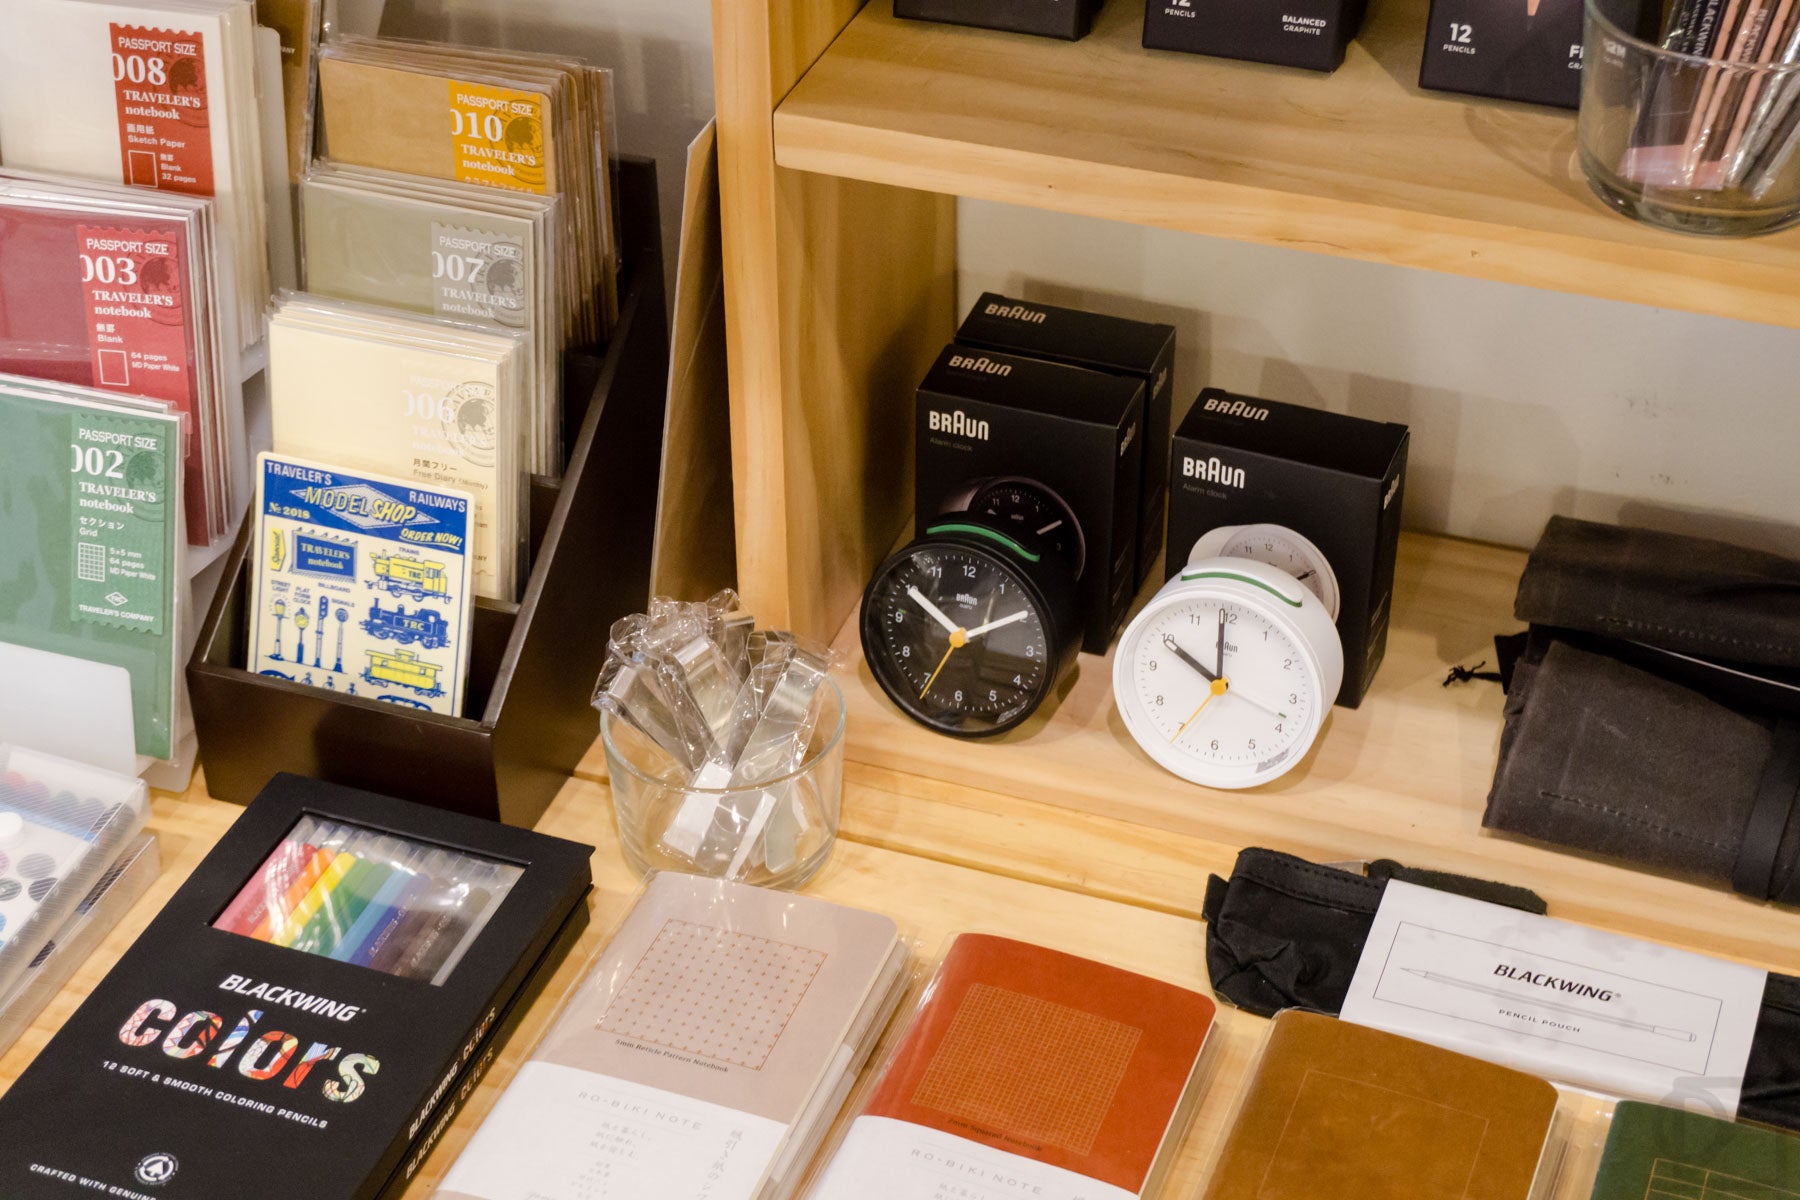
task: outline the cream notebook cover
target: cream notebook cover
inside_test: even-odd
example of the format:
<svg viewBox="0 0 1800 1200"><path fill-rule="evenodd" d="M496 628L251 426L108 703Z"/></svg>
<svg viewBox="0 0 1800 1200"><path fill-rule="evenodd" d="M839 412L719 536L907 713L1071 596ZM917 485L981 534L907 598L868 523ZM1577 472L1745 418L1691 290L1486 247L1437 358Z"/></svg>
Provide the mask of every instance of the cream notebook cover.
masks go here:
<svg viewBox="0 0 1800 1200"><path fill-rule="evenodd" d="M652 878L643 895L440 1186L437 1200L595 1200L599 1197L742 1200L756 1195L793 1129L831 1078L865 1012L892 980L897 927L885 917L799 896L694 876L662 872Z"/></svg>

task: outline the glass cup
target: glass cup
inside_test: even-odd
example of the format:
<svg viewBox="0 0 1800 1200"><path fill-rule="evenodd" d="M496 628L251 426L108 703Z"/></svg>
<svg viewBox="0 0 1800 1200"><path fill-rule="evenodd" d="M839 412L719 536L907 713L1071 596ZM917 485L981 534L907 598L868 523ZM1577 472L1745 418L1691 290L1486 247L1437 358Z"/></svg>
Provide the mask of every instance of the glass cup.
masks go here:
<svg viewBox="0 0 1800 1200"><path fill-rule="evenodd" d="M1800 221L1800 63L1782 58L1800 58L1800 34L1767 48L1768 63L1736 63L1668 50L1631 34L1613 19L1610 0L1587 0L1580 126L1580 158L1591 187L1610 206L1644 223L1683 232L1720 236L1746 236L1774 231Z"/></svg>
<svg viewBox="0 0 1800 1200"><path fill-rule="evenodd" d="M841 690L828 678L820 683L813 702L816 716L803 764L795 771L750 787L693 788L675 759L630 724L602 711L601 728L622 847L628 863L641 874L654 870L686 871L774 888L797 888L812 878L828 859L836 838L841 814L845 707Z"/></svg>

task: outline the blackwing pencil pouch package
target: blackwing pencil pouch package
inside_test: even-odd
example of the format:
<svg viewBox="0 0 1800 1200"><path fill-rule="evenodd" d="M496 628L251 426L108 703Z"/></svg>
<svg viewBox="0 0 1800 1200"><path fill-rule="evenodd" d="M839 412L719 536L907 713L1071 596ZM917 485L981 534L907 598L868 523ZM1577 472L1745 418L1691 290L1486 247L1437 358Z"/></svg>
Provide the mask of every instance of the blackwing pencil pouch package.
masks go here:
<svg viewBox="0 0 1800 1200"><path fill-rule="evenodd" d="M465 1090L456 1086L476 1064L488 1061L586 922L590 847L348 788L281 774L269 784L0 1102L0 1194L11 1200L49 1200L95 1194L199 1200L255 1195L259 1200L372 1199L398 1191Z"/></svg>
<svg viewBox="0 0 1800 1200"><path fill-rule="evenodd" d="M1336 1015L1345 1008L1390 882L1411 883L1537 916L1544 914L1543 901L1521 889L1380 863L1368 864L1365 874L1252 847L1240 853L1230 879L1211 878L1205 904L1207 965L1215 994L1259 1016L1299 1008ZM1800 1131L1800 979L1769 973L1755 1020L1735 1113L1741 1119Z"/></svg>

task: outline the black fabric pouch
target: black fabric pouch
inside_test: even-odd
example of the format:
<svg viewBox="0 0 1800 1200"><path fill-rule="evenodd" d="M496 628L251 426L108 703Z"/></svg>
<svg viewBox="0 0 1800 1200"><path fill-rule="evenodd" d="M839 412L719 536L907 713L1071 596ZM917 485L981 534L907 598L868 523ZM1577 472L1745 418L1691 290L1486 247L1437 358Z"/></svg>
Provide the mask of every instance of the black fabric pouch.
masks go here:
<svg viewBox="0 0 1800 1200"><path fill-rule="evenodd" d="M1390 862L1372 864L1366 877L1265 849L1251 848L1239 854L1230 880L1210 877L1205 904L1207 965L1215 994L1241 1008L1264 1017L1292 1007L1336 1015L1341 1011L1388 879L1399 879L1543 915L1545 903L1530 891L1458 876L1410 870ZM1771 974L1753 1043L1739 1110L1740 1118L1800 1132L1800 979Z"/></svg>

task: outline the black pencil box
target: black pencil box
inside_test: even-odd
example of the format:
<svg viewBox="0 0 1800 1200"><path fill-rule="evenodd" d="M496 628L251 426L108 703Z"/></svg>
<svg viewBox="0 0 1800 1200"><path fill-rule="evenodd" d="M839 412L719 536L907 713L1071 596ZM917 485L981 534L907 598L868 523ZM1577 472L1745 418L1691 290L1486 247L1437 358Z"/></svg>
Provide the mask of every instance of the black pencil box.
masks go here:
<svg viewBox="0 0 1800 1200"><path fill-rule="evenodd" d="M0 1102L0 1194L11 1200L50 1200L92 1194L177 1200L255 1196L260 1200L371 1200L387 1191L434 1139L474 1069L491 1055L587 921L591 847L291 774L275 777Z"/></svg>
<svg viewBox="0 0 1800 1200"><path fill-rule="evenodd" d="M893 0L896 17L970 26L1077 41L1087 35L1104 0Z"/></svg>

